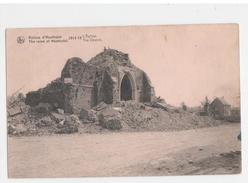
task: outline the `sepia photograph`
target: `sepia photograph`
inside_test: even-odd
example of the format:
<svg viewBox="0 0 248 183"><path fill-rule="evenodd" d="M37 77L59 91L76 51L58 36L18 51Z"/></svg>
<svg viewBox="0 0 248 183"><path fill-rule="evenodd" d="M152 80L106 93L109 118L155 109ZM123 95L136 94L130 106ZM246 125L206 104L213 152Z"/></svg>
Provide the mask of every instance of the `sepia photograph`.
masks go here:
<svg viewBox="0 0 248 183"><path fill-rule="evenodd" d="M29 28L8 28L5 32L6 41L7 125L8 141L7 154L8 178L55 178L157 176L240 174L241 170L240 68L239 47L239 25L234 23L219 23L215 24L148 25L79 27Z"/></svg>

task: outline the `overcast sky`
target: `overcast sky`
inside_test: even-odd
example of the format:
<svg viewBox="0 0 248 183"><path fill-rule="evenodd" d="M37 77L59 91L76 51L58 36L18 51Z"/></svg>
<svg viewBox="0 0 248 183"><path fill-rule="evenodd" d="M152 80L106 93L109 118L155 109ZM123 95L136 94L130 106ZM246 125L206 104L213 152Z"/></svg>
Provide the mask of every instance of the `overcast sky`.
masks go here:
<svg viewBox="0 0 248 183"><path fill-rule="evenodd" d="M119 50L128 54L133 64L134 64L146 72L150 78L155 89L156 95L164 98L167 103L174 105L179 105L183 102L190 106L197 106L207 95L210 99L216 96L224 96L229 103L233 105L239 105L239 71L239 48L238 25L234 24L219 24L214 25L200 25L154 26L114 27L82 28L33 29L8 29L7 34L7 94L9 95L22 87L23 93L43 87L54 79L60 76L62 69L68 58L73 57L81 57L85 62L103 50L104 46ZM52 43L29 43L29 40L37 41L34 37L41 36L61 36L60 40L66 39L70 36L76 36L77 40L69 40L68 42ZM82 40L77 36L93 35L95 41L90 41ZM17 36L22 36L26 40L21 44L17 43ZM33 39L29 39L30 35Z"/></svg>

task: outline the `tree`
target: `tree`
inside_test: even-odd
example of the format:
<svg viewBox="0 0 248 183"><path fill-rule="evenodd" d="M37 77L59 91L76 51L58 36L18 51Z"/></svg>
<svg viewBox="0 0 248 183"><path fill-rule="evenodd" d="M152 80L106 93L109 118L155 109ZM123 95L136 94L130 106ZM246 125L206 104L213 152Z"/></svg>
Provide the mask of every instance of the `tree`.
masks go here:
<svg viewBox="0 0 248 183"><path fill-rule="evenodd" d="M187 109L188 108L184 102L183 101L181 105L183 110L186 111Z"/></svg>
<svg viewBox="0 0 248 183"><path fill-rule="evenodd" d="M207 96L206 96L204 101L202 102L201 103L203 107L203 109L207 116L208 114L209 116L209 111L210 101Z"/></svg>

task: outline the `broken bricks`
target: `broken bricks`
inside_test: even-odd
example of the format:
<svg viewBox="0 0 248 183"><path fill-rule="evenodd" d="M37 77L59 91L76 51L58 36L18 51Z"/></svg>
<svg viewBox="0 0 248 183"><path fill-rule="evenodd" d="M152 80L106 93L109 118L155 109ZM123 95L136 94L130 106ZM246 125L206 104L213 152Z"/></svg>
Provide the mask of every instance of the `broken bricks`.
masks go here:
<svg viewBox="0 0 248 183"><path fill-rule="evenodd" d="M65 120L65 115L54 112L51 113L51 118L58 123Z"/></svg>
<svg viewBox="0 0 248 183"><path fill-rule="evenodd" d="M102 127L112 130L120 130L122 127L121 120L121 116L119 111L112 108L107 108L109 109L106 109L100 113L98 117L99 119L99 123Z"/></svg>
<svg viewBox="0 0 248 183"><path fill-rule="evenodd" d="M35 112L42 113L48 113L52 110L52 106L48 103L39 103L37 106L33 107L33 109Z"/></svg>

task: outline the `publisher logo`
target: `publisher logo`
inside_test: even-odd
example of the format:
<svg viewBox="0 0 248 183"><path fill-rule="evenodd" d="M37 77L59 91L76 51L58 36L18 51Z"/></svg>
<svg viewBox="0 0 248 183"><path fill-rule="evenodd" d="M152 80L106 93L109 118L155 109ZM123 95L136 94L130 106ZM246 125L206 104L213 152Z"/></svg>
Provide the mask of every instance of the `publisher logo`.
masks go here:
<svg viewBox="0 0 248 183"><path fill-rule="evenodd" d="M17 39L17 43L22 44L25 42L25 38L22 36L18 36Z"/></svg>

